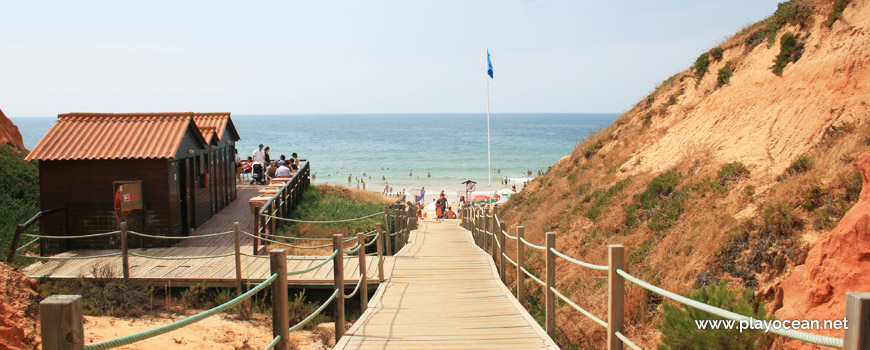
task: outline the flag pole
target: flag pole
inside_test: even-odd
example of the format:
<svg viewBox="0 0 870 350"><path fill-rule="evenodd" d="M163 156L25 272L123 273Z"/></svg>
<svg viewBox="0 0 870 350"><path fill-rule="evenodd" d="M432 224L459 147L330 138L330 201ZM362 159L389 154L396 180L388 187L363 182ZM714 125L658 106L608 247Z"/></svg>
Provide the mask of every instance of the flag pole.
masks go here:
<svg viewBox="0 0 870 350"><path fill-rule="evenodd" d="M491 164L491 147L490 124L490 93L489 82L490 78L486 78L487 94L487 138L488 160L488 180L489 194L492 199L491 175L492 173ZM488 48L487 49L487 55L489 55Z"/></svg>

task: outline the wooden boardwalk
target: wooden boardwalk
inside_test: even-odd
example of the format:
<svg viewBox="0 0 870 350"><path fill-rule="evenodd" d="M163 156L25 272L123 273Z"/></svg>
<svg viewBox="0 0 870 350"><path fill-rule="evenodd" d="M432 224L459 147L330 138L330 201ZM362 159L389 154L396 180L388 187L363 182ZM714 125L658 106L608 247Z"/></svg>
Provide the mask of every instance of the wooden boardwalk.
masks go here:
<svg viewBox="0 0 870 350"><path fill-rule="evenodd" d="M557 345L522 307L501 282L490 257L474 245L469 232L461 228L455 219L444 222L420 221L420 228L412 233L409 244L397 254L391 278L378 289L367 310L333 349L558 349Z"/></svg>
<svg viewBox="0 0 870 350"><path fill-rule="evenodd" d="M236 287L235 259L233 255L222 257L202 259L182 259L185 257L228 254L235 252L233 247L173 247L169 248L131 249L129 253L149 256L175 258L182 258L169 260L130 256L130 279L143 285L185 287L205 282L212 287ZM31 278L64 279L75 279L81 277L92 278L98 275L121 278L121 256L88 259L56 260L33 264L23 269L23 273ZM288 275L288 284L292 286L329 287L333 286L333 264L330 262L313 271L297 275ZM259 283L270 276L268 254L257 258L242 255L242 280L252 283ZM359 261L357 255L345 256L344 265L345 282L352 288L358 280L359 270ZM325 257L319 256L289 256L288 261L288 270L300 270L316 265ZM54 257L79 257L117 253L119 250L79 250L59 254ZM367 274L372 283L378 282L377 256L368 256L367 261ZM385 256L384 265L385 279L389 279L395 257Z"/></svg>
<svg viewBox="0 0 870 350"><path fill-rule="evenodd" d="M239 222L241 231L253 232L253 216L249 204L249 199L258 196L258 190L266 186L239 185L237 188L237 198L226 207L210 218L201 226L195 229L189 236L194 236L213 233L232 231L234 228L234 223ZM179 242L176 246L189 247L214 247L227 246L232 247L234 244L234 239L232 235L222 235L224 236L208 237L200 239L192 239ZM241 245L253 245L253 238L243 234L240 238Z"/></svg>

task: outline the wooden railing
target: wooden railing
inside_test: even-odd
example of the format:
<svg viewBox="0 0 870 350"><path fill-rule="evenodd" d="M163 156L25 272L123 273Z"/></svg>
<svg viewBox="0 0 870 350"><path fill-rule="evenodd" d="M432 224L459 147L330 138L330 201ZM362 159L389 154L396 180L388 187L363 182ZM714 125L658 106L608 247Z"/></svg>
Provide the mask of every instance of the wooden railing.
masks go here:
<svg viewBox="0 0 870 350"><path fill-rule="evenodd" d="M269 255L271 270L271 275L267 280L244 293L239 286L237 298L214 308L171 324L135 334L91 344L84 344L81 295L59 295L51 296L40 303L40 321L42 328L43 349L86 349L90 350L107 349L134 343L181 328L222 311L239 303L271 284L272 307L273 341L268 348L283 349L290 349L289 333L298 329L310 321L332 302L336 325L345 325L345 309L344 300L352 298L359 294L360 302L360 313L365 312L368 305L368 284L370 280L384 281L384 250L391 238L395 246L405 246L410 230L416 222L407 215L408 210L396 210L393 220L394 232L381 228L381 224L377 224L373 234L357 233L354 239L348 239L342 234L333 235L331 240L332 254L319 263L301 270L287 271L286 261L288 257L284 249L272 249ZM330 261L333 263L334 287L333 295L315 311L296 325L288 327L289 303L287 289L287 275L305 273L319 268ZM357 284L351 293L345 295L344 264L346 255L355 254L359 261L360 271ZM366 256L377 255L378 277L372 277L367 269ZM344 327L335 327L335 338L337 342L345 333ZM356 244L348 250L344 250L343 243L356 241ZM237 274L240 269L238 248L235 253ZM375 244L374 252L367 254L367 248ZM247 256L268 258L264 255L247 255ZM240 234L236 223L236 235ZM125 271L125 279L130 276ZM122 226L122 232L126 232Z"/></svg>
<svg viewBox="0 0 870 350"><path fill-rule="evenodd" d="M18 251L19 247L20 238L23 232L39 221L43 217L53 213L60 212L66 213L66 208L55 208L55 209L40 211L24 223L22 224L18 224L14 233L6 261L8 263L12 263L17 251ZM37 241L37 239L25 245L25 247Z"/></svg>
<svg viewBox="0 0 870 350"><path fill-rule="evenodd" d="M725 319L740 322L752 321L750 317L741 315L696 301L658 287L629 274L624 261L625 248L621 245L608 245L608 265L598 265L578 260L558 251L556 247L556 233L546 232L544 245L536 245L526 240L523 226L517 226L515 236L508 234L494 207L491 212L465 205L462 209L461 225L471 232L474 242L483 250L491 255L497 267L502 282L506 284L507 262L514 266L516 273L515 279L516 297L523 306L527 307L526 276L545 290L545 330L553 338L556 332L556 302L557 298L607 330L607 348L611 350L622 349L624 345L636 350L641 349L624 334L624 319L625 285L626 281L683 305L701 310ZM812 344L849 350L870 350L870 293L856 293L848 292L844 319L848 325L844 338L827 337L783 327L771 328L770 333ZM603 320L578 305L557 289L556 261L557 257L579 266L607 273L608 287L607 318ZM542 280L525 268L525 248L540 251L545 256L546 276ZM506 248L506 239L516 240L515 260L510 258Z"/></svg>
<svg viewBox="0 0 870 350"><path fill-rule="evenodd" d="M302 160L302 165L298 171L287 181L279 188L277 192L264 202L259 199L263 197L256 197L250 200L250 203L254 217L254 223L253 232L258 236L254 238L253 249L253 254L257 255L259 251L260 237L266 234L273 235L280 229L283 223L279 220L274 219L268 216L287 217L294 208L301 202L304 191L310 186L310 162L306 160Z"/></svg>

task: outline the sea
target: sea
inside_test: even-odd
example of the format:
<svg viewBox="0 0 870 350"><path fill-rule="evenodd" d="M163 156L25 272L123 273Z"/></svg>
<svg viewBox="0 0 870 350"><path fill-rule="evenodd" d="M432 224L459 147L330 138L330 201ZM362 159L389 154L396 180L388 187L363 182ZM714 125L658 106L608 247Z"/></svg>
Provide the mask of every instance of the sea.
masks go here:
<svg viewBox="0 0 870 350"><path fill-rule="evenodd" d="M520 191L525 183L573 151L577 144L594 132L612 123L619 114L567 113L526 113L522 114L494 114L490 116L491 175L488 170L487 119L486 114L376 114L294 115L231 115L241 139L236 146L244 160L261 143L271 148L270 155L273 159L296 152L300 158L310 160L314 183L340 185L380 192L391 188L393 193L424 189L429 194L443 191L454 199L465 192L464 180L474 180L478 191L510 189L514 185ZM55 121L56 117L11 118L20 129L26 148L33 148Z"/></svg>

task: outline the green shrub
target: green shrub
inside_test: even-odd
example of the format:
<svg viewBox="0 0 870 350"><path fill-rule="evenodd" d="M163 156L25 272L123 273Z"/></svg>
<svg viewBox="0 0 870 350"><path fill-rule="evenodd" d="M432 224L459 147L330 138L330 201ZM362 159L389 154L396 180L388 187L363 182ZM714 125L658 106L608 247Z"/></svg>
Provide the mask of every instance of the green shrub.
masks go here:
<svg viewBox="0 0 870 350"><path fill-rule="evenodd" d="M727 164L718 170L717 174L719 183L722 184L735 180L739 178L747 176L749 172L748 168L741 162L734 162Z"/></svg>
<svg viewBox="0 0 870 350"><path fill-rule="evenodd" d="M790 175L805 172L810 170L813 168L814 164L812 160L809 156L804 155L799 157L786 169L786 173Z"/></svg>
<svg viewBox="0 0 870 350"><path fill-rule="evenodd" d="M647 113L644 117L643 120L643 124L641 124L645 127L649 127L647 126L651 125L652 114L651 113Z"/></svg>
<svg viewBox="0 0 870 350"><path fill-rule="evenodd" d="M728 61L725 66L718 71L717 82L717 86L722 86L726 84L730 84L730 78L733 73L733 68L732 61Z"/></svg>
<svg viewBox="0 0 870 350"><path fill-rule="evenodd" d="M797 38L794 34L789 32L784 34L780 40L781 50L775 59L774 64L771 68L774 74L781 76L786 65L791 62L795 62L799 59L803 52L803 43L799 43Z"/></svg>
<svg viewBox="0 0 870 350"><path fill-rule="evenodd" d="M654 178L647 186L645 191L634 196L634 202L624 208L625 220L625 227L630 228L636 225L639 221L649 219L648 228L658 231L662 231L672 227L682 213L682 207L689 197L683 192L674 191L681 181L681 174L675 170L670 170Z"/></svg>
<svg viewBox="0 0 870 350"><path fill-rule="evenodd" d="M0 144L0 206L4 215L0 215L0 249L5 252L9 248L17 224L21 224L29 219L39 211L39 185L37 165L35 161L27 162L23 160L26 152L5 144ZM34 225L25 233L38 233L38 225ZM25 264L27 260L18 258L15 262L19 264ZM22 239L21 244L28 241Z"/></svg>
<svg viewBox="0 0 870 350"><path fill-rule="evenodd" d="M827 20L823 22L823 25L827 27L831 27L838 19L842 18L842 14L849 2L849 0L837 0L834 5L832 12L829 15Z"/></svg>
<svg viewBox="0 0 870 350"><path fill-rule="evenodd" d="M761 330L746 330L726 329L722 327L715 329L700 329L695 321L704 320L724 320L720 317L689 307L681 307L664 304L664 319L658 327L662 333L661 344L657 347L660 350L707 349L764 349L770 338ZM773 320L772 315L767 315L762 301L756 304L751 290L747 289L742 291L729 289L724 279L719 284L701 288L690 293L689 297L700 302L759 320Z"/></svg>
<svg viewBox="0 0 870 350"><path fill-rule="evenodd" d="M584 157L588 159L589 158L595 154L599 150L603 147L603 142L600 140L598 140L594 142L586 145L583 149L583 153Z"/></svg>
<svg viewBox="0 0 870 350"><path fill-rule="evenodd" d="M693 66L694 73L693 74L697 81L696 83L699 84L704 75L708 72L708 67L710 62L709 57L709 53L705 52L698 57L695 62Z"/></svg>
<svg viewBox="0 0 870 350"><path fill-rule="evenodd" d="M724 50L720 47L715 47L709 51L710 55L714 58L715 61L720 61L723 57Z"/></svg>
<svg viewBox="0 0 870 350"><path fill-rule="evenodd" d="M787 24L804 26L808 18L812 15L813 7L793 0L785 2L779 4L776 11L773 16L765 20L765 25L760 29L749 36L746 41L747 46L752 48L760 44L765 37L768 43L768 47L772 46L780 29Z"/></svg>
<svg viewBox="0 0 870 350"><path fill-rule="evenodd" d="M670 195L681 181L681 174L675 170L671 170L661 174L652 180L648 185L645 191L635 197L643 209L649 209L658 204L661 197Z"/></svg>
<svg viewBox="0 0 870 350"><path fill-rule="evenodd" d="M663 231L669 229L676 223L683 211L683 206L687 199L687 195L682 192L674 192L669 196L662 199L659 205L649 210L650 220L648 226L651 229L655 231Z"/></svg>
<svg viewBox="0 0 870 350"><path fill-rule="evenodd" d="M181 292L180 296L185 305L191 308L206 308L211 307L211 296L207 285L205 282L196 284Z"/></svg>
<svg viewBox="0 0 870 350"><path fill-rule="evenodd" d="M753 196L755 193L755 187L751 185L747 185L744 189L744 194L749 197Z"/></svg>
<svg viewBox="0 0 870 350"><path fill-rule="evenodd" d="M601 215L603 209L610 203L610 199L624 188L630 182L630 178L626 178L616 183L605 191L599 190L594 192L591 197L594 201L591 207L587 210L586 215L590 220L597 220Z"/></svg>
<svg viewBox="0 0 870 350"><path fill-rule="evenodd" d="M765 204L761 211L761 216L763 220L764 227L767 232L780 236L790 236L803 226L803 221L795 215L795 207L786 201L782 200L778 200L773 202Z"/></svg>

